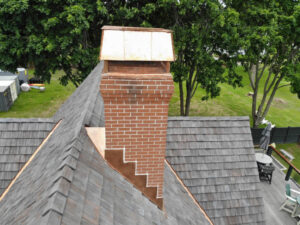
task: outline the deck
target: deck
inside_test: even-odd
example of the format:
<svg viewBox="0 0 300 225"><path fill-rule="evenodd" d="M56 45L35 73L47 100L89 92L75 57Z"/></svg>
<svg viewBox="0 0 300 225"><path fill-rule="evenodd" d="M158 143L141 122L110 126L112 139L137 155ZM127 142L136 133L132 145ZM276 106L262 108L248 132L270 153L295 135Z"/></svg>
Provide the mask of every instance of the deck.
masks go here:
<svg viewBox="0 0 300 225"><path fill-rule="evenodd" d="M281 171L279 169L275 164L276 169L273 173L272 184L270 184L267 182L260 182L260 186L264 200L265 206L266 224L269 225L296 225L297 223L297 219L290 216L290 214L284 211L280 211L279 209L282 203L285 199L285 174ZM288 182L291 184L291 188L300 191L300 189L291 181Z"/></svg>

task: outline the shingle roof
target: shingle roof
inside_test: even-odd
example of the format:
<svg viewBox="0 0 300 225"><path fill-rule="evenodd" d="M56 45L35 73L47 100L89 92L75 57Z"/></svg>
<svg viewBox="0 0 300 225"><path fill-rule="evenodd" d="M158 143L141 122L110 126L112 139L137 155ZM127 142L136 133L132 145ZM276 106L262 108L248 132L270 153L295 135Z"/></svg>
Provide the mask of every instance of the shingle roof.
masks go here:
<svg viewBox="0 0 300 225"><path fill-rule="evenodd" d="M0 195L1 195L18 172L24 165L33 153L50 132L54 125L53 119L40 119L0 119Z"/></svg>
<svg viewBox="0 0 300 225"><path fill-rule="evenodd" d="M265 224L263 200L258 185L259 181L248 117L171 117L168 122L167 147L167 159L186 185L215 224L222 225Z"/></svg>
<svg viewBox="0 0 300 225"><path fill-rule="evenodd" d="M81 133L83 142L82 148L85 149L81 153L77 162L77 167L73 174L73 180L70 189L62 219L62 224L123 224L130 225L135 224L139 225L144 224L167 224L172 225L193 224L198 225L205 224L209 224L195 204L180 184L177 179L171 171L169 167L165 166L165 183L164 194L165 212L160 210L143 195L140 191L135 188L117 172L110 168L99 154L95 150L91 143L87 140L87 136Z"/></svg>
<svg viewBox="0 0 300 225"><path fill-rule="evenodd" d="M165 190L164 194L165 210L161 211L118 173L111 168L107 164L95 149L86 133L85 126L104 126L103 105L99 90L100 80L103 66L101 62L91 73L88 77L60 109L53 118L54 122L61 121L49 138L11 187L0 203L0 224L111 224L184 224L209 224L206 218L168 167L165 170Z"/></svg>

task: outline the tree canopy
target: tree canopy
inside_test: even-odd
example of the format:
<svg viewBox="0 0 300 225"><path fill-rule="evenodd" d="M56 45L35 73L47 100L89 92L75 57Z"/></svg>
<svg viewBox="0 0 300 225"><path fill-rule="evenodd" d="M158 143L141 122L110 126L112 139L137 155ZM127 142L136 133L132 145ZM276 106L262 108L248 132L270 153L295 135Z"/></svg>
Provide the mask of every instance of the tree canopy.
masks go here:
<svg viewBox="0 0 300 225"><path fill-rule="evenodd" d="M233 40L239 47L240 51L237 55L239 60L244 68L248 73L251 86L253 90L252 103L252 107L253 127L257 127L266 116L270 108L277 90L285 86L290 86L291 93L296 93L300 99L300 67L299 63L300 27L300 6L298 0L291 1L279 0L272 0L260 1L253 0L249 1L223 1L239 13L238 39ZM258 90L262 87L263 91L262 97L258 96Z"/></svg>
<svg viewBox="0 0 300 225"><path fill-rule="evenodd" d="M229 7L225 8L218 0L202 1L176 1L174 9L174 17L172 28L174 31L174 39L177 59L172 65L172 70L174 73L174 81L179 83L181 111L181 115L188 116L189 114L190 103L192 98L199 87L205 90L206 95L202 96L202 100L206 100L210 97L213 98L220 95L220 87L217 85L221 82L227 82L235 86L241 84L241 77L236 74L234 69L237 64L236 58L230 57L236 50L236 45L231 42L230 36L237 37L237 24L238 14ZM227 70L227 76L224 75L225 67ZM183 89L185 84L185 97Z"/></svg>
<svg viewBox="0 0 300 225"><path fill-rule="evenodd" d="M100 40L100 28L104 21L105 17L105 12L100 1L70 1L66 0L58 1L28 0L12 0L10 1L0 0L0 63L1 69L5 69L11 71L15 71L17 67L21 66L26 67L30 64L34 66L35 70L35 75L46 81L50 81L51 73L57 70L63 70L64 74L61 78L61 83L66 84L68 80L72 81L77 87L80 83L96 64Z"/></svg>
<svg viewBox="0 0 300 225"><path fill-rule="evenodd" d="M26 67L30 65L34 67L35 75L45 81L50 81L53 72L60 69L64 72L60 82L65 85L69 81L78 86L89 73L98 61L98 56L102 25L109 25L160 27L174 30L174 41L177 59L172 65L171 70L174 76L174 81L179 83L181 111L181 115L189 116L189 110L192 97L199 88L205 89L206 94L202 97L202 101L220 95L220 82L226 82L234 86L240 86L242 77L235 73L236 66L239 62L248 73L253 92L252 113L255 127L266 116L277 89L287 85L291 85L291 92L297 93L300 98L299 55L299 32L300 8L298 0L289 1L283 0L251 0L247 1L217 0L135 0L129 1L119 0L113 1L89 0L83 1L63 0L59 1L31 0L0 0L0 68L5 70L14 71L21 66ZM265 94L260 99L257 92L262 81Z"/></svg>

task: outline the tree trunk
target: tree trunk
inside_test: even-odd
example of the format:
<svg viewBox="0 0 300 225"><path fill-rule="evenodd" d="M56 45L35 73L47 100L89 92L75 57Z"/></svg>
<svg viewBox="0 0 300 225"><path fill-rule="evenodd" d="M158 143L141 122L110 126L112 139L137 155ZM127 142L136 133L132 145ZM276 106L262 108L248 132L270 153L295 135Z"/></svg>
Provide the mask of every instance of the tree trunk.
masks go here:
<svg viewBox="0 0 300 225"><path fill-rule="evenodd" d="M251 75L250 75L253 80L253 76L255 76L255 80L253 88L252 105L252 114L253 124L253 128L257 128L259 126L258 122L258 118L259 116L256 111L257 105L257 98L259 86L259 83L260 79L258 77L259 67L258 62L257 64L252 66L251 71Z"/></svg>
<svg viewBox="0 0 300 225"><path fill-rule="evenodd" d="M180 79L179 83L180 99L180 115L183 116L185 115L184 110L184 95L183 91L182 80Z"/></svg>
<svg viewBox="0 0 300 225"><path fill-rule="evenodd" d="M260 102L257 113L256 124L260 124L263 119L266 115L265 110L266 112L266 107L264 111L265 103L267 99L267 96L273 85L271 82L269 89L268 86L268 82L271 75L271 71L270 70L267 80L265 82L265 86L263 92L263 96ZM269 102L271 98L271 102L272 101L274 96L273 93L274 89L275 90L273 86L273 88L272 94L268 101ZM276 76L278 75L275 75L274 79L274 83L276 80ZM268 109L268 105L267 103L267 107ZM276 87L275 87L276 89L278 88ZM273 98L272 96L273 94Z"/></svg>
<svg viewBox="0 0 300 225"><path fill-rule="evenodd" d="M191 97L191 92L192 92L191 88L191 84L187 81L186 82L186 95L185 110L185 116L189 116L190 107Z"/></svg>
<svg viewBox="0 0 300 225"><path fill-rule="evenodd" d="M257 93L254 92L253 96L252 97L252 114L253 124L253 128L257 128L256 121L257 120L256 109Z"/></svg>
<svg viewBox="0 0 300 225"><path fill-rule="evenodd" d="M191 97L192 96L188 96L187 94L186 101L185 112L185 116L189 116L190 107Z"/></svg>
<svg viewBox="0 0 300 225"><path fill-rule="evenodd" d="M253 128L257 128L257 126L258 126L256 122L257 118L256 108L257 102L257 95L258 89L256 85L255 86L252 98L252 114L253 124Z"/></svg>
<svg viewBox="0 0 300 225"><path fill-rule="evenodd" d="M265 117L267 114L270 108L271 104L273 100L279 85L282 80L284 76L282 74L279 79L277 81L274 87L273 88L272 92L270 96L265 109L263 113L263 117Z"/></svg>

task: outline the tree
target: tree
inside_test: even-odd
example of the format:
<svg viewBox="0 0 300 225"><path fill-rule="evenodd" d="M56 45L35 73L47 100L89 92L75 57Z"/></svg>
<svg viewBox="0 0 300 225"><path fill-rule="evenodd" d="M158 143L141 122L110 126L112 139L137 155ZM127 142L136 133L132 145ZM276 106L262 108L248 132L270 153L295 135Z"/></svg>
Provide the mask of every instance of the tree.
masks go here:
<svg viewBox="0 0 300 225"><path fill-rule="evenodd" d="M279 0L266 0L260 1L253 0L249 1L224 1L226 5L231 7L239 12L239 38L233 41L240 46L240 50L238 56L240 62L249 76L250 83L253 90L252 103L252 109L253 127L258 127L262 120L266 117L277 90L285 86L290 86L291 93L296 93L300 99L299 49L300 39L300 6L298 0L291 1ZM259 89L262 88L262 98L259 97Z"/></svg>
<svg viewBox="0 0 300 225"><path fill-rule="evenodd" d="M106 24L132 26L162 27L174 30L175 45L178 58L171 68L174 73L174 81L179 82L181 98L181 115L188 115L191 99L200 85L207 93L203 98L214 97L220 94L219 82L229 81L233 84L238 84L240 79L234 74L232 69L234 64L233 59L225 56L223 48L229 45L229 35L236 31L230 26L235 24L236 13L224 8L217 0L203 1L151 0L153 1L138 0L126 1L122 0L110 1L72 1L68 0L58 1L26 0L14 0L8 1L0 0L0 68L15 71L18 66L26 66L30 64L35 67L35 75L46 81L50 81L51 74L57 70L63 70L64 74L61 78L61 83L66 84L69 80L77 86L97 63L98 49L100 42L100 34L102 25ZM223 77L224 65L229 69L227 78ZM186 89L185 104L183 93L183 82L186 82Z"/></svg>
<svg viewBox="0 0 300 225"><path fill-rule="evenodd" d="M234 86L240 85L241 77L236 74L234 69L237 63L236 59L229 56L236 50L234 44L230 40L230 36L236 36L237 13L229 8L225 8L218 0L204 1L193 1L179 1L174 8L175 22L173 27L175 44L177 56L177 60L172 64L172 70L174 73L174 81L179 83L181 116L188 116L190 107L191 100L200 86L206 91L206 95L201 98L206 101L209 97L213 98L219 95L221 90L218 84L225 81ZM227 76L224 76L225 67L227 70ZM183 90L185 81L185 87L186 97Z"/></svg>
<svg viewBox="0 0 300 225"><path fill-rule="evenodd" d="M136 26L159 27L170 29L174 31L174 41L177 59L172 64L171 70L174 75L174 81L179 83L181 116L188 116L190 107L191 100L199 87L205 89L206 95L202 97L202 101L220 95L220 87L217 85L221 82L227 82L235 86L240 85L241 77L236 74L234 70L237 63L236 58L228 56L236 51L234 43L231 42L229 36L236 36L237 13L233 10L229 8L225 8L218 0L201 1L195 0L184 1L170 0L164 0L146 1L135 0L131 1L115 1L104 3L109 12L110 20L113 24ZM228 71L227 76L224 76L225 67ZM185 91L186 95L184 95L184 82L185 84Z"/></svg>
<svg viewBox="0 0 300 225"><path fill-rule="evenodd" d="M157 1L144 1L138 0L126 1L122 0L110 1L93 0L81 1L64 0L60 1L28 0L9 0L11 1L0 0L0 68L8 71L15 72L17 67L26 67L29 65L33 65L35 69L35 75L45 81L50 82L51 74L58 70L62 70L64 73L60 79L61 83L65 85L70 81L76 86L80 84L96 64L98 60L101 34L101 26L106 25L145 26L151 26L152 22L158 26L160 21L164 16L157 8Z"/></svg>
<svg viewBox="0 0 300 225"><path fill-rule="evenodd" d="M58 1L28 0L9 0L11 1L0 0L0 68L14 72L18 66L27 67L29 64L34 66L35 70L35 75L45 81L50 82L51 74L57 70L62 70L65 74L60 78L63 85L70 81L78 86L81 82L96 64L99 50L100 36L100 29L106 18L106 9L100 1L70 1L66 0Z"/></svg>

